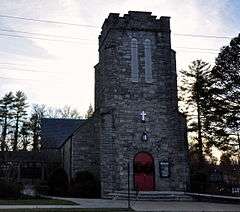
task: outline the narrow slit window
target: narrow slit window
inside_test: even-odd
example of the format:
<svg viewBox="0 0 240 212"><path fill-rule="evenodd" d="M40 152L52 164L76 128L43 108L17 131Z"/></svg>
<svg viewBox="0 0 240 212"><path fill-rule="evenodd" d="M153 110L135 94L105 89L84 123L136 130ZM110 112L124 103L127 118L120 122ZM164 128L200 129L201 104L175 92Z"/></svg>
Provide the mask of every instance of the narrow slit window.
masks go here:
<svg viewBox="0 0 240 212"><path fill-rule="evenodd" d="M134 37L131 41L131 78L133 82L138 82L139 75L138 58L138 46L137 41Z"/></svg>
<svg viewBox="0 0 240 212"><path fill-rule="evenodd" d="M151 83L153 81L152 76L152 62L151 45L151 41L148 39L146 39L144 45L145 61L145 80L147 83Z"/></svg>

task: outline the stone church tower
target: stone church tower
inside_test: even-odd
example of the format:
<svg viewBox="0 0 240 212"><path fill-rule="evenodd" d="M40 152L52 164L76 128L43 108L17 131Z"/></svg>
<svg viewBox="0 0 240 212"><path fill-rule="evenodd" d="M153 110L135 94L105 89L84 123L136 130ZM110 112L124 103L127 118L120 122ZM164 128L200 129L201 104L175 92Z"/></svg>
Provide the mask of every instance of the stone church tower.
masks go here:
<svg viewBox="0 0 240 212"><path fill-rule="evenodd" d="M137 12L131 11L122 17L112 12L104 22L99 40L99 62L95 67L95 116L99 123L97 127L98 140L96 145L99 149L99 173L103 196L109 192L127 190L128 182L128 169L130 172L130 184L131 190L155 191L184 191L188 188L189 176L186 122L184 117L178 111L175 51L171 50L170 27L170 18L152 16L150 12Z"/></svg>

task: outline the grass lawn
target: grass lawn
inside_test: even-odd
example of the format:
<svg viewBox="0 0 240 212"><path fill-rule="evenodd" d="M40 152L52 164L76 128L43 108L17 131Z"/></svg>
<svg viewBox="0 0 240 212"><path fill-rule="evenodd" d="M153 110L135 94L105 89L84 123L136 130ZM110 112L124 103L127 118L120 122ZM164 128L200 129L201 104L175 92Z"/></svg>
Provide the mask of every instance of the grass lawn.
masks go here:
<svg viewBox="0 0 240 212"><path fill-rule="evenodd" d="M129 212L133 210L122 209L114 208L104 209L98 208L100 209L0 209L1 212Z"/></svg>
<svg viewBox="0 0 240 212"><path fill-rule="evenodd" d="M0 199L0 205L77 205L76 203L69 201L55 199L41 198L34 198L30 199L26 198L28 199L18 199L14 200L12 199L8 199L6 200Z"/></svg>

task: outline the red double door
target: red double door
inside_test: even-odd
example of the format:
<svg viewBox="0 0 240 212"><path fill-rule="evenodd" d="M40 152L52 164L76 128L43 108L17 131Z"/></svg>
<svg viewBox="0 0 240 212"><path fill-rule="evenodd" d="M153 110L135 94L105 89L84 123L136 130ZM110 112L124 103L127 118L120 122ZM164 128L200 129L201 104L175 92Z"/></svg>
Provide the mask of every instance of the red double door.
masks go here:
<svg viewBox="0 0 240 212"><path fill-rule="evenodd" d="M141 152L137 154L134 159L134 181L135 189L141 191L153 191L155 187L154 174L154 160L151 154L150 154L146 152Z"/></svg>

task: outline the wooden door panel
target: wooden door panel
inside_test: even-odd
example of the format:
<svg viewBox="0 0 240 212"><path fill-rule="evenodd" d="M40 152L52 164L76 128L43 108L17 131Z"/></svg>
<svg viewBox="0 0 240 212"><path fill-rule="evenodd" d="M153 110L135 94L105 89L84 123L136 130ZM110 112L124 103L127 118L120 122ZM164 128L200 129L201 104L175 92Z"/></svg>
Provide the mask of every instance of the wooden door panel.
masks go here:
<svg viewBox="0 0 240 212"><path fill-rule="evenodd" d="M153 158L149 153L141 152L136 155L134 159L134 175L135 189L139 190L140 191L150 191L154 190L155 185L154 182L154 162Z"/></svg>

